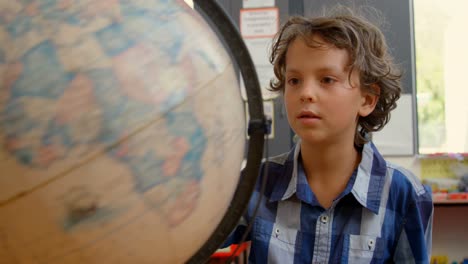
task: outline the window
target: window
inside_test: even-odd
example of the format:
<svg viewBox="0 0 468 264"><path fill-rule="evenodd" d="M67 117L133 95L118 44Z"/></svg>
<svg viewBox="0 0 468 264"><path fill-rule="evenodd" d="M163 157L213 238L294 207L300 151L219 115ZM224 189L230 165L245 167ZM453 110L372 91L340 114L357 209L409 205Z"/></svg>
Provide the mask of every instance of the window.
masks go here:
<svg viewBox="0 0 468 264"><path fill-rule="evenodd" d="M414 24L415 34L417 94L419 153L424 154L439 152L468 152L468 50L467 46L468 40L468 0L414 0Z"/></svg>

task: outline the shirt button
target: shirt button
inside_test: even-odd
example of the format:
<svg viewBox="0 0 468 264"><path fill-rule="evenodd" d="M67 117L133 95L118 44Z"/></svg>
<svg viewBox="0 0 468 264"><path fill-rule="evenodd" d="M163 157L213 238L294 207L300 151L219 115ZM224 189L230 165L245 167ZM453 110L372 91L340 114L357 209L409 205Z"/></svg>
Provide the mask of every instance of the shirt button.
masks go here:
<svg viewBox="0 0 468 264"><path fill-rule="evenodd" d="M277 228L275 231L276 238L277 236L278 238L278 236L280 232L281 231Z"/></svg>
<svg viewBox="0 0 468 264"><path fill-rule="evenodd" d="M368 244L369 250L373 250L372 249L374 246L375 241L373 239L369 239Z"/></svg>
<svg viewBox="0 0 468 264"><path fill-rule="evenodd" d="M328 220L328 216L324 215L322 216L321 217L321 222L325 224L327 223L329 219Z"/></svg>

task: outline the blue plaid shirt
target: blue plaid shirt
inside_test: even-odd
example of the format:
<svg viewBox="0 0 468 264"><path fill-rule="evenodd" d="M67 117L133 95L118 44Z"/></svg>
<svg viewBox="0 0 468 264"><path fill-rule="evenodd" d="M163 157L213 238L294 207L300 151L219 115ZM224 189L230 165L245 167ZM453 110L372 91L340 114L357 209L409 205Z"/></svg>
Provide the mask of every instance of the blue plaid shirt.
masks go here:
<svg viewBox="0 0 468 264"><path fill-rule="evenodd" d="M300 159L300 144L296 145L291 152L272 158L269 164L265 189L256 218L251 217L260 194L261 175L246 213L227 241L226 245L240 241L248 222L253 221L253 226L247 240L252 241L249 263L381 263L429 263L431 246L433 206L430 189L423 185L411 172L385 161L372 143L367 143L363 149L361 163L350 179L345 190L333 203L330 208L324 210L309 187ZM266 167L262 166L261 176Z"/></svg>

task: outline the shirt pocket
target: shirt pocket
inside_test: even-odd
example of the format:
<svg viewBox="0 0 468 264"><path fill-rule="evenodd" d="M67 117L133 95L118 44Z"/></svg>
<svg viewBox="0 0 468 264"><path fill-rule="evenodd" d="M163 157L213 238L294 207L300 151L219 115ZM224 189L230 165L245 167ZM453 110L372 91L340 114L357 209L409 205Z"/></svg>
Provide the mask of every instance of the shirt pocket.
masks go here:
<svg viewBox="0 0 468 264"><path fill-rule="evenodd" d="M255 244L267 250L268 258L269 263L293 263L294 259L294 255L301 252L301 232L294 228L286 227L270 221L257 217L255 221L252 239L253 239L253 248Z"/></svg>
<svg viewBox="0 0 468 264"><path fill-rule="evenodd" d="M342 262L347 263L357 264L372 263L383 263L384 251L385 247L385 243L384 239L375 236L363 235L358 235L346 234L344 238L343 253L342 258L343 256Z"/></svg>

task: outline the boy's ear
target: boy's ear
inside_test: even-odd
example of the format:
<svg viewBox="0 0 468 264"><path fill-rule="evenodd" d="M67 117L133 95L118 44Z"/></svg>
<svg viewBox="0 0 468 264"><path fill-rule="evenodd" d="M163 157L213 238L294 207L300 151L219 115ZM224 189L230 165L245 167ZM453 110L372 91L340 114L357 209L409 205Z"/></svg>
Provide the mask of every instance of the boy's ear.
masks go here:
<svg viewBox="0 0 468 264"><path fill-rule="evenodd" d="M359 113L359 115L363 117L367 116L372 113L375 108L379 98L380 94L380 87L376 84L372 84L369 91L367 91L363 92L362 97L362 102L361 107Z"/></svg>

